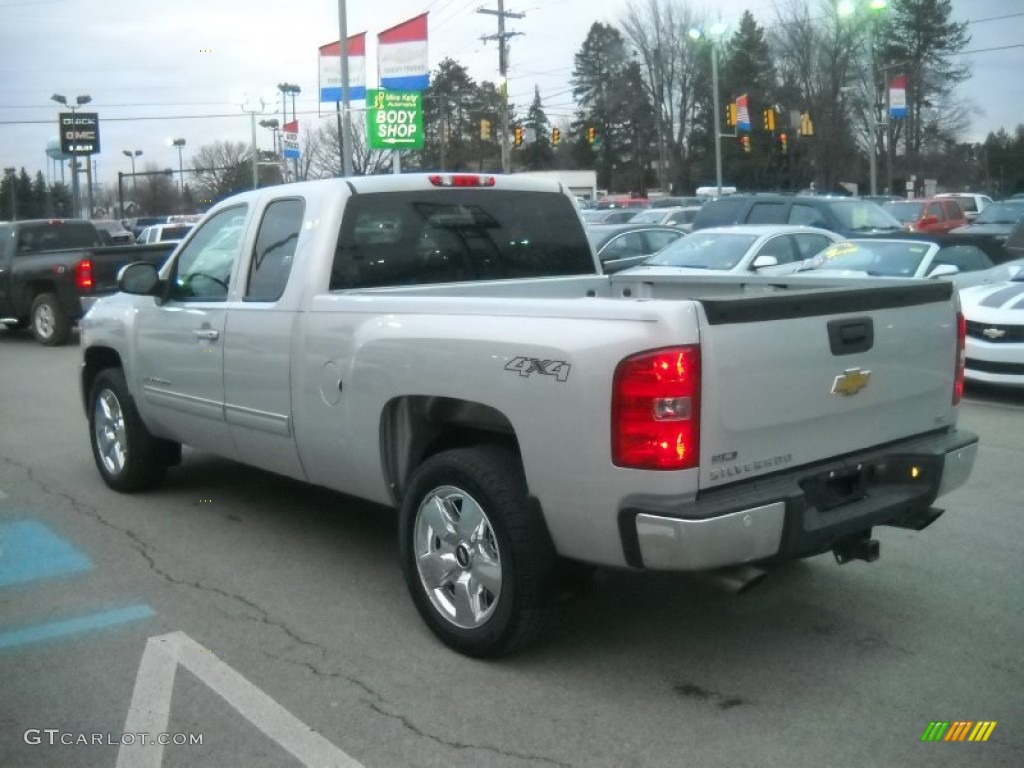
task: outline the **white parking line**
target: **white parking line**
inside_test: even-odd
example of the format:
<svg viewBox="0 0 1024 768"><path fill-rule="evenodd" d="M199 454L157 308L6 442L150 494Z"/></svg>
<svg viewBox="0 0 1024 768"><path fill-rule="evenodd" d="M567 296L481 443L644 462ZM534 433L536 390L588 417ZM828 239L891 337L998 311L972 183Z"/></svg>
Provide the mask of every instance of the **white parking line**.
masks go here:
<svg viewBox="0 0 1024 768"><path fill-rule="evenodd" d="M232 668L181 631L149 638L141 661L123 733L165 733L168 725L175 672L179 664L189 670L261 731L310 768L363 768L360 764L298 719ZM133 743L120 746L116 768L159 768L162 763L163 749L162 745Z"/></svg>

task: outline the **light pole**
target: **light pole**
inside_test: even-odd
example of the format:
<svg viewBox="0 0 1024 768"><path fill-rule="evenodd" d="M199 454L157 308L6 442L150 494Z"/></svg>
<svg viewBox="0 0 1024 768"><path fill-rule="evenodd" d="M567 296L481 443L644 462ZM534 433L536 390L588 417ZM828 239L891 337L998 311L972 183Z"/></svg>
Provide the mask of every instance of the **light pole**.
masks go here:
<svg viewBox="0 0 1024 768"><path fill-rule="evenodd" d="M867 0L867 7L869 14L865 25L868 60L869 98L868 104L869 108L868 122L869 134L869 161L870 193L873 197L877 194L877 95L873 32L875 14L885 10L888 4L887 0ZM856 7L854 0L841 0L837 7L837 11L840 17L848 17L855 13Z"/></svg>
<svg viewBox="0 0 1024 768"><path fill-rule="evenodd" d="M282 96L282 130L284 130L284 125L288 122L287 115L287 96L290 94L292 98L292 120L295 121L296 117L295 102L295 98L297 94L301 93L301 89L299 85L288 83L279 83L277 87ZM297 179L297 162L296 160L294 168L295 181ZM283 165L287 167L286 160Z"/></svg>
<svg viewBox="0 0 1024 768"><path fill-rule="evenodd" d="M137 186L135 174L136 170L135 163L135 158L143 154L143 150L122 150L122 154L128 157L131 161L133 181L133 196L137 197ZM123 217L123 210L122 215Z"/></svg>
<svg viewBox="0 0 1024 768"><path fill-rule="evenodd" d="M240 106L242 111L249 114L251 123L252 157L252 173L253 189L257 189L259 185L258 176L258 153L256 135L256 114L262 114L265 108L265 101L261 98L259 101L259 108L252 107L248 100Z"/></svg>
<svg viewBox="0 0 1024 768"><path fill-rule="evenodd" d="M183 175L182 152L183 147L187 144L185 138L169 138L167 141L168 146L176 147L179 155L179 191L183 196Z"/></svg>
<svg viewBox="0 0 1024 768"><path fill-rule="evenodd" d="M705 38L709 41L711 49L712 73L714 142L716 177L716 195L721 197L723 184L721 145L721 125L717 45L725 33L727 28L725 24L720 21L711 26L706 35L702 30L694 28L689 31L690 38L694 40Z"/></svg>
<svg viewBox="0 0 1024 768"><path fill-rule="evenodd" d="M72 146L71 157L72 179L72 199L73 217L77 218L80 217L81 211L80 190L78 176L78 170L77 153ZM66 97L60 94L53 94L50 99L64 106L71 110L73 116L76 109L91 102L91 96L87 95L78 95L74 104L69 103Z"/></svg>

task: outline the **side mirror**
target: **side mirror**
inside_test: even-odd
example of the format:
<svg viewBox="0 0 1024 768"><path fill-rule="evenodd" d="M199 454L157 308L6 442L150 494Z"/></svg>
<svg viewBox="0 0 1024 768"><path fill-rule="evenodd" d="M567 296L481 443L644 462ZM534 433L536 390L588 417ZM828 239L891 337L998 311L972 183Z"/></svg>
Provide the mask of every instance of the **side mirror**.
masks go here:
<svg viewBox="0 0 1024 768"><path fill-rule="evenodd" d="M948 264L939 264L930 271L927 276L930 279L952 276L960 273L959 268L954 265Z"/></svg>
<svg viewBox="0 0 1024 768"><path fill-rule="evenodd" d="M752 264L752 269L756 270L761 268L777 266L779 262L777 257L765 254L764 255L760 255L755 258Z"/></svg>
<svg viewBox="0 0 1024 768"><path fill-rule="evenodd" d="M118 287L121 292L136 295L156 295L160 282L159 274L155 266L146 262L134 262L123 267L118 274Z"/></svg>

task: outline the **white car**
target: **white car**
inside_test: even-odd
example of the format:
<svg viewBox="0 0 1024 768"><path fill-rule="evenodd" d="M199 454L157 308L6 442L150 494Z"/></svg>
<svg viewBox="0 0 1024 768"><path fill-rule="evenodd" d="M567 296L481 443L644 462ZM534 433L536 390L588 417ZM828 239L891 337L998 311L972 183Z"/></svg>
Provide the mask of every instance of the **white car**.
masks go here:
<svg viewBox="0 0 1024 768"><path fill-rule="evenodd" d="M966 323L966 359L965 378L969 380L1016 387L1024 387L1024 259L1002 264L991 273L994 281L960 290L960 300Z"/></svg>
<svg viewBox="0 0 1024 768"><path fill-rule="evenodd" d="M968 240L961 242L954 238L930 237L923 234L919 239L915 237L848 239L830 246L795 271L827 271L854 277L946 278L960 288L987 282L996 266L990 257L976 244Z"/></svg>
<svg viewBox="0 0 1024 768"><path fill-rule="evenodd" d="M711 271L725 273L750 273L768 268L795 267L832 244L842 240L841 236L824 229L791 225L739 225L734 226L702 229L677 240L656 253L642 264L625 271L626 273L650 275L663 274L701 274Z"/></svg>
<svg viewBox="0 0 1024 768"><path fill-rule="evenodd" d="M139 235L136 241L139 244L144 244L162 242L179 242L184 239L194 226L194 224L188 223L176 223L174 224L162 224L146 227Z"/></svg>
<svg viewBox="0 0 1024 768"><path fill-rule="evenodd" d="M971 193L940 193L935 195L936 198L950 198L956 200L959 204L964 213L965 218L971 222L978 214L982 212L987 205L993 202L992 198L986 195Z"/></svg>

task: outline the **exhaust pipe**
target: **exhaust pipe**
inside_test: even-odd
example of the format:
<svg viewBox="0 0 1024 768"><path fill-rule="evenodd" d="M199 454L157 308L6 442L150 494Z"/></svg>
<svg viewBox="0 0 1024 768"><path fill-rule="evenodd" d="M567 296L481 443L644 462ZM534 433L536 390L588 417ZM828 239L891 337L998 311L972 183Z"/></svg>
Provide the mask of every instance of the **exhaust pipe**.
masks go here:
<svg viewBox="0 0 1024 768"><path fill-rule="evenodd" d="M862 560L866 562L875 562L880 556L880 545L878 541L870 538L871 531L869 530L839 541L833 546L832 551L837 562L842 565L854 560Z"/></svg>
<svg viewBox="0 0 1024 768"><path fill-rule="evenodd" d="M740 565L738 566L730 566L708 571L701 572L699 575L701 579L731 594L738 595L748 590L760 582L768 574L765 570L749 565Z"/></svg>

